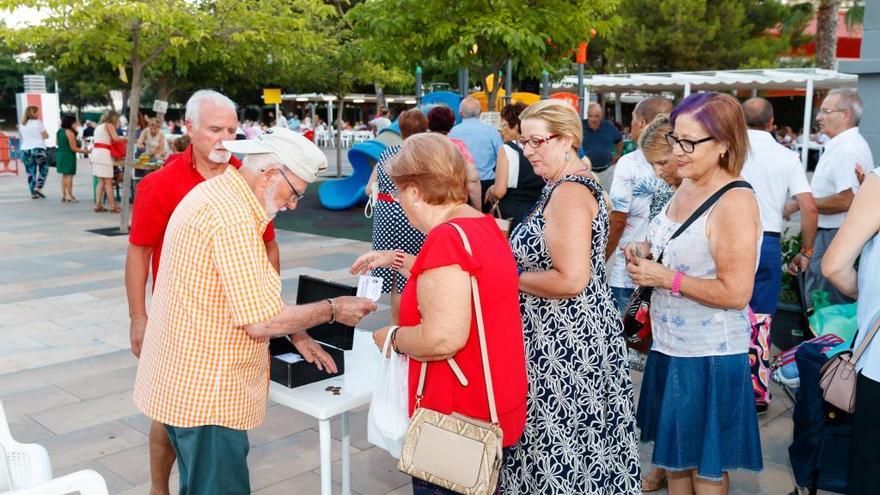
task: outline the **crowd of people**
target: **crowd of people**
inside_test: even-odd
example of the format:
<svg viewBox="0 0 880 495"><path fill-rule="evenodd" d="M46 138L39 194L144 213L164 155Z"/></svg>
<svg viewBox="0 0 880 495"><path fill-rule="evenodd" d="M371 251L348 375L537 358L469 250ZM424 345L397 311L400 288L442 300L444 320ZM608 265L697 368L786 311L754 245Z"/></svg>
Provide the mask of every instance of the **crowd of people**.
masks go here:
<svg viewBox="0 0 880 495"><path fill-rule="evenodd" d="M381 277L392 304L388 324L372 334L379 350L389 337L394 353L409 356L408 411L421 407L490 421L489 393L496 408L504 452L497 493L635 494L667 487L671 495L729 493L729 471L764 468L749 353L754 314L775 315L783 268L780 239L785 221L798 212L803 246L787 270L804 273L808 292L823 289L834 303L858 301L858 342L880 314L877 292L880 182L870 149L858 129L863 106L855 90L833 90L823 100L816 119L820 132L829 138L811 181L777 129L771 103L760 97L741 102L727 93L694 93L677 103L651 96L635 105L629 135L636 147L623 154L623 137L592 103L584 121L568 103L547 99L529 106L514 102L502 109L500 129L481 122L479 101L465 97L456 113L446 106L407 110L397 117L401 141L385 149L366 188L375 193L372 250L358 257L349 271ZM149 435L153 493L167 493L171 467L177 459L182 493L250 493L247 431L261 422L266 414L268 337L286 335L308 362L335 372L335 362L303 329L334 320L353 325L378 307L365 298L340 297L305 305L287 305L281 300L280 255L272 222L277 212L295 208L326 163L325 154L300 132L313 124L295 114L248 137L252 125L239 123L236 104L220 93L201 89L187 102L183 146L169 155L161 121L147 118L135 135L138 150L164 160L164 166L139 181L125 266L133 354L140 359L133 401L153 421ZM64 202L77 202L71 191L77 153L88 154L97 183L95 211L104 210L103 195L115 212L113 145L122 141L120 116L111 110L92 130L93 147L85 148L75 118L63 118L55 157ZM873 419L880 411L880 344L871 344L860 362L850 469L850 493L871 493L880 458L874 446L880 430ZM20 128L31 197L41 200L47 175L46 130L30 107ZM652 349L635 362L624 338L622 317L638 288L650 288ZM653 470L641 476L639 441L653 443ZM454 493L421 478L412 478L415 494ZM636 401L631 375L633 365L645 372ZM378 131L391 124L386 110L367 125ZM482 359L477 320L484 321L487 360ZM479 380L485 365L491 370L491 388ZM479 287L480 306L472 303L472 281ZM504 233L494 216L513 221Z"/></svg>

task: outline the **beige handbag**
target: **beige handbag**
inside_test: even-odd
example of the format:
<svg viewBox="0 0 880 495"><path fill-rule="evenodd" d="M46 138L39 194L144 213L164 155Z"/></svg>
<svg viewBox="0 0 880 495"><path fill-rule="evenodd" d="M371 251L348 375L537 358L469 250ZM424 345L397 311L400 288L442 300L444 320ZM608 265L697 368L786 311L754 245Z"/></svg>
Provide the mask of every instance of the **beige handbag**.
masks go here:
<svg viewBox="0 0 880 495"><path fill-rule="evenodd" d="M850 350L842 352L827 362L820 370L820 380L819 384L825 401L842 410L852 414L855 409L857 372L855 368L858 361L870 343L880 327L880 314L878 314L869 332L854 353Z"/></svg>
<svg viewBox="0 0 880 495"><path fill-rule="evenodd" d="M416 397L415 411L406 435L398 467L402 472L458 493L469 495L488 495L495 492L498 481L502 457L502 431L499 425L488 359L485 332L476 277L471 276L472 295L477 324L484 375L491 419L490 423L456 413L446 414L420 407L428 363L422 363ZM466 235L460 227L451 223L461 237L466 251L473 255Z"/></svg>
<svg viewBox="0 0 880 495"><path fill-rule="evenodd" d="M502 232L506 238L509 237L510 231L510 227L512 223L512 218L503 218L500 208L499 201L495 200L491 208L492 213L497 225Z"/></svg>

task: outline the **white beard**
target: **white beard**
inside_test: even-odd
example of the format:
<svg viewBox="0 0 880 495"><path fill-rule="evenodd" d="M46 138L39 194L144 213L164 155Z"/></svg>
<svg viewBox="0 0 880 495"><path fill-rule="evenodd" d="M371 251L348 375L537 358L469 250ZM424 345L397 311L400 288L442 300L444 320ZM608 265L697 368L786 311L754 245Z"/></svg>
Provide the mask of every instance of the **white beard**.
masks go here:
<svg viewBox="0 0 880 495"><path fill-rule="evenodd" d="M208 157L211 162L218 163L228 163L232 157L232 153L228 151L212 150Z"/></svg>
<svg viewBox="0 0 880 495"><path fill-rule="evenodd" d="M264 207L266 210L270 221L274 220L277 215L278 211L285 211L288 209L285 207L279 208L272 205L273 198L276 194L278 186L277 184L267 189L264 193Z"/></svg>

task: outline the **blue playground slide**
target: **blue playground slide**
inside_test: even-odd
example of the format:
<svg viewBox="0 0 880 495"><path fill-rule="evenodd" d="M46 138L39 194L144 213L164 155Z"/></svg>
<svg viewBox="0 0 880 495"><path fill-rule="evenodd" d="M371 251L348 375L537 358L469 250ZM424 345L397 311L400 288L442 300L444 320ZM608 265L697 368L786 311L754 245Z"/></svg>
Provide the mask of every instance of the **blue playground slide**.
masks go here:
<svg viewBox="0 0 880 495"><path fill-rule="evenodd" d="M353 169L352 174L347 177L324 182L320 187L318 193L319 199L322 206L330 210L344 210L364 203L367 199L365 188L373 169L381 154L387 146L379 141L372 140L354 145L348 152L348 157Z"/></svg>
<svg viewBox="0 0 880 495"><path fill-rule="evenodd" d="M442 91L425 94L421 101L422 106L427 106L439 104L445 105L452 109L456 119L456 124L460 123L461 118L458 112L462 97L457 93Z"/></svg>

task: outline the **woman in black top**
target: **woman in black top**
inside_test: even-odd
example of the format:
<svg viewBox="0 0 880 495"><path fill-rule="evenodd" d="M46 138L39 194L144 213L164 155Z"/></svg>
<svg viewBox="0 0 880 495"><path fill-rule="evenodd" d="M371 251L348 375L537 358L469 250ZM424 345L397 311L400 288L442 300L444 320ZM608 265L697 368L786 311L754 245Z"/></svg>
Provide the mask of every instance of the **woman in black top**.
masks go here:
<svg viewBox="0 0 880 495"><path fill-rule="evenodd" d="M501 112L500 131L505 144L499 151L496 161L496 171L495 183L486 192L485 203L493 203L498 201L502 217L512 219L511 230L528 214L540 195L545 184L543 180L535 174L531 164L524 154L519 142L520 135L519 122L519 114L528 107L520 102L504 106Z"/></svg>

